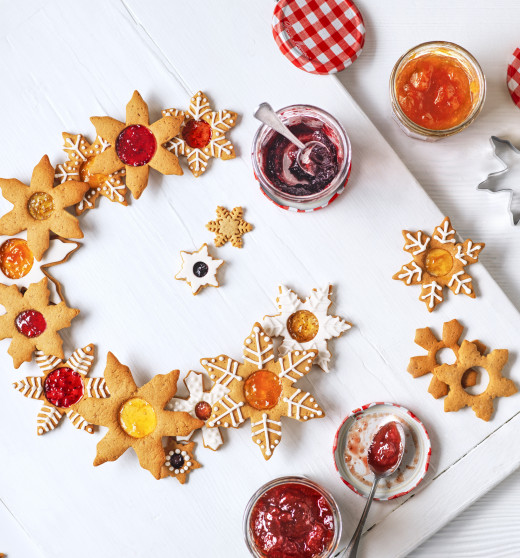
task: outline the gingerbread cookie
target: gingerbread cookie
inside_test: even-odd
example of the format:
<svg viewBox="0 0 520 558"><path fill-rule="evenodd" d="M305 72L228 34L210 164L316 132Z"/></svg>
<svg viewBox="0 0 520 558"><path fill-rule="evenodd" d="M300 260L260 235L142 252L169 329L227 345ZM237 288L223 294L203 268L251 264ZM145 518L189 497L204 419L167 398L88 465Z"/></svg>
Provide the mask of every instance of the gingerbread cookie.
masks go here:
<svg viewBox="0 0 520 558"><path fill-rule="evenodd" d="M0 219L0 234L12 236L27 229L27 244L36 259L40 261L48 247L51 231L63 237L78 239L83 237L77 218L66 212L66 208L79 202L88 188L87 184L77 181L73 181L54 187L54 170L50 163L49 159L46 154L34 169L29 187L15 179L0 179L0 186L3 197L13 204L14 208Z"/></svg>
<svg viewBox="0 0 520 558"><path fill-rule="evenodd" d="M102 195L111 201L127 206L126 195L126 188L124 181L125 169L118 170L111 174L95 174L90 171L96 155L104 152L111 145L98 136L92 145L80 134L74 135L63 132L64 142L63 149L68 156L68 161L56 166L55 178L61 183L73 180L79 180L88 183L89 187L82 199L75 207L76 215L80 215L89 209L94 208L98 198Z"/></svg>
<svg viewBox="0 0 520 558"><path fill-rule="evenodd" d="M108 428L108 432L98 444L94 466L118 459L129 447L133 448L139 459L140 465L151 473L157 479L161 478L161 474L166 458L161 439L166 436L189 435L194 429L202 427L204 423L184 412L173 412L165 410L166 403L176 394L179 371L175 370L165 375L157 375L145 385L138 388L128 367L121 364L113 354L109 352L104 377L111 396L107 399L98 399L90 398L79 402L76 406L76 411L90 423Z"/></svg>
<svg viewBox="0 0 520 558"><path fill-rule="evenodd" d="M182 170L179 164L177 156L166 149L164 144L179 133L181 124L183 120L183 116L165 116L152 124L149 124L148 106L136 90L126 108L126 124L110 117L92 117L90 121L94 124L98 136L109 143L109 147L95 157L89 170L93 174L100 174L110 175L125 168L126 174L126 185L135 199L139 198L147 185L150 167L165 175L183 175Z"/></svg>
<svg viewBox="0 0 520 558"><path fill-rule="evenodd" d="M206 224L206 228L216 234L215 241L215 246L220 247L230 241L233 247L242 248L243 244L242 236L253 229L252 225L243 219L243 209L240 207L235 207L230 213L226 208L219 206L216 211L217 215L217 219Z"/></svg>
<svg viewBox="0 0 520 558"><path fill-rule="evenodd" d="M0 304L5 307L6 313L0 316L0 339L12 338L7 352L12 356L14 367L18 368L23 362L30 362L34 350L39 350L46 354L54 355L63 359L62 340L57 331L70 326L71 320L78 314L80 310L69 308L63 301L56 305L48 303L50 294L47 285L47 278L43 278L39 283L31 284L23 295L15 285L7 286L0 283Z"/></svg>
<svg viewBox="0 0 520 558"><path fill-rule="evenodd" d="M278 350L279 355L283 356L296 349L305 350L315 349L318 354L315 363L325 372L330 372L328 367L331 356L326 343L334 337L339 337L353 325L337 316L328 315L333 289L332 285L319 289L313 289L308 297L304 301L289 288L282 285L279 288L279 295L276 300L280 313L273 316L265 316L261 325L270 337L282 337L283 341Z"/></svg>
<svg viewBox="0 0 520 558"><path fill-rule="evenodd" d="M237 114L228 110L212 111L209 101L203 92L199 91L192 97L188 110L184 112L173 108L162 111L163 116L183 116L183 121L181 131L177 136L166 143L165 147L177 156L182 155L187 157L189 167L193 175L197 177L204 173L211 157L227 160L235 158L235 150L233 145L225 136L226 132L236 125L237 119Z"/></svg>
<svg viewBox="0 0 520 558"><path fill-rule="evenodd" d="M67 361L51 356L46 355L40 351L36 351L36 361L44 376L34 377L27 377L20 381L13 383L14 388L19 391L26 397L43 401L43 405L37 419L37 434L42 435L54 429L65 414L78 430L84 430L89 433L93 433L94 427L75 411L75 404L86 398L107 398L109 394L104 379L100 378L86 378L94 361L94 345L90 344L83 348L75 350Z"/></svg>
<svg viewBox="0 0 520 558"><path fill-rule="evenodd" d="M435 228L433 236L429 237L423 231L413 232L403 230L405 241L404 250L408 252L413 256L413 260L409 264L403 265L400 271L394 275L393 279L402 281L407 285L421 285L422 289L419 297L426 305L429 312L433 311L444 299L443 289L446 285L456 296L462 293L472 298L476 297L472 283L472 278L464 271L466 266L477 262L481 251L484 247L485 243L475 244L470 239L458 244L455 239L456 233L447 216L440 225Z"/></svg>
<svg viewBox="0 0 520 558"><path fill-rule="evenodd" d="M462 334L463 327L456 319L443 323L442 339L438 341L429 327L416 329L415 339L415 343L425 349L428 353L427 355L415 356L410 358L407 370L415 379L429 373L432 373L434 368L440 364L437 360L437 355L439 351L445 348L451 349L456 357L459 350L459 340ZM449 390L448 385L440 381L437 377L433 376L428 389L429 393L436 399L443 397L447 394ZM477 381L477 371L470 369L463 375L462 382L463 387L470 387L475 385ZM477 346L482 354L486 351L486 347L477 340L473 341Z"/></svg>
<svg viewBox="0 0 520 558"><path fill-rule="evenodd" d="M199 250L192 252L181 251L182 267L175 277L178 280L184 280L191 288L193 295L197 295L202 289L208 286L219 287L219 283L217 277L217 272L219 268L224 262L223 260L214 259L209 253L207 244L203 244Z"/></svg>
<svg viewBox="0 0 520 558"><path fill-rule="evenodd" d="M480 353L478 348L474 343L464 340L460 347L456 362L450 365L446 364L436 367L433 371L434 375L449 386L449 392L444 401L444 408L445 412L457 411L466 406L471 407L475 413L477 417L485 421L489 421L494 411L493 400L498 397L508 397L517 392L517 388L512 380L503 377L501 372L508 360L508 351L504 349L494 350L485 356ZM477 395L470 394L462 387L462 377L467 370L478 365L485 369L489 376L489 383L485 391Z"/></svg>
<svg viewBox="0 0 520 558"><path fill-rule="evenodd" d="M195 459L194 454L195 442L179 443L170 437L165 447L166 460L161 475L161 479L168 476L176 478L182 484L186 483L187 476L193 470L202 467Z"/></svg>
<svg viewBox="0 0 520 558"><path fill-rule="evenodd" d="M309 372L318 352L314 350L292 351L275 362L272 340L266 334L259 323L255 323L249 336L245 339L243 347L244 362L238 362L225 355L200 360L213 381L228 388L230 392L214 405L208 424L210 427L219 426L236 428L248 419L251 419L252 439L259 447L265 459L270 459L274 450L281 440L282 428L281 417L286 416L300 421L304 421L325 416L324 412L310 394L294 387L293 384Z"/></svg>
<svg viewBox="0 0 520 558"><path fill-rule="evenodd" d="M79 249L80 244L60 237L56 235L51 235L48 249L40 262L36 263L34 256L27 244L27 233L25 231L12 236L0 236L0 282L6 285L15 285L21 289L27 289L30 284L39 282L45 277L49 279L50 298L51 302L64 301L61 284L51 275L48 269L68 261L72 254Z"/></svg>
<svg viewBox="0 0 520 558"><path fill-rule="evenodd" d="M189 398L174 398L169 405L169 408L174 411L182 411L187 412L192 416L205 422L202 430L203 446L216 451L223 443L219 427L209 427L208 420L212 412L212 408L229 390L221 384L215 384L210 392L204 391L203 374L191 370L185 378L184 382L189 393ZM191 434L186 437L177 436L177 440L186 440L190 438Z"/></svg>

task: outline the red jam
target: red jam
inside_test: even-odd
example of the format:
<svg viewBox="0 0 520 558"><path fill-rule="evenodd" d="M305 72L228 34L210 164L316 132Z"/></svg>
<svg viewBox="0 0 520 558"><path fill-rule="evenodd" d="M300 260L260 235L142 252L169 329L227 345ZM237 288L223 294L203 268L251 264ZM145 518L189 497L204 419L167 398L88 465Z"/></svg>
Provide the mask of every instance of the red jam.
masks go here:
<svg viewBox="0 0 520 558"><path fill-rule="evenodd" d="M405 115L416 124L431 130L446 130L459 125L465 120L472 110L473 102L470 79L465 69L454 57L438 54L427 54L413 59L406 63L397 76L395 85L398 102Z"/></svg>
<svg viewBox="0 0 520 558"><path fill-rule="evenodd" d="M211 406L208 402L204 401L201 401L196 404L195 409L195 413L196 417L200 420L204 420L204 421L208 420L211 415L212 410Z"/></svg>
<svg viewBox="0 0 520 558"><path fill-rule="evenodd" d="M198 120L190 119L185 125L182 131L182 136L188 145L190 147L194 149L202 149L208 145L212 136L211 126L206 122L202 120Z"/></svg>
<svg viewBox="0 0 520 558"><path fill-rule="evenodd" d="M154 155L157 149L157 143L154 135L147 127L140 125L131 125L122 130L116 141L116 151L119 158L125 165L137 167L142 166L150 162Z"/></svg>
<svg viewBox="0 0 520 558"><path fill-rule="evenodd" d="M298 483L289 483L273 487L266 491L256 502L251 512L249 524L255 547L264 558L312 558L321 556L323 552L330 548L334 535L335 528L333 512L326 498L314 488Z"/></svg>
<svg viewBox="0 0 520 558"><path fill-rule="evenodd" d="M47 325L44 316L39 312L35 310L24 310L15 318L15 325L19 333L20 333L29 338L35 338L42 334L45 330Z"/></svg>
<svg viewBox="0 0 520 558"><path fill-rule="evenodd" d="M325 148L315 149L310 153L314 164L313 174L309 174L297 162L298 147L277 132L265 147L264 166L264 173L277 189L287 194L298 196L306 196L315 194L323 190L329 185L339 172L337 149L330 136L331 132L319 120L307 118L307 120L312 120L312 126L302 123L288 126L291 132L301 141L305 144L311 141L320 142Z"/></svg>
<svg viewBox="0 0 520 558"><path fill-rule="evenodd" d="M46 399L53 405L60 408L67 408L80 401L84 393L84 385L81 375L70 368L66 367L61 367L51 372L44 381L44 391Z"/></svg>
<svg viewBox="0 0 520 558"><path fill-rule="evenodd" d="M368 464L375 473L380 474L384 473L394 467L398 461L402 451L402 443L400 434L395 422L390 422L379 429L376 433L368 450Z"/></svg>

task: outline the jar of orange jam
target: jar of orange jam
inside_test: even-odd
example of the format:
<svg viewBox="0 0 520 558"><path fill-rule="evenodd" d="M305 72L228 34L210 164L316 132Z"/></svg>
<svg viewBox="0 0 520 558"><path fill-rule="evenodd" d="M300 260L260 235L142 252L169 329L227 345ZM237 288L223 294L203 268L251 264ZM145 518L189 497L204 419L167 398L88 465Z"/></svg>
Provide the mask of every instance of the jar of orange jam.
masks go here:
<svg viewBox="0 0 520 558"><path fill-rule="evenodd" d="M390 79L390 94L394 118L405 133L414 138L432 141L461 132L477 117L484 103L486 86L483 72L475 58L463 48L453 43L445 42L428 42L416 46L403 55L394 66Z"/></svg>

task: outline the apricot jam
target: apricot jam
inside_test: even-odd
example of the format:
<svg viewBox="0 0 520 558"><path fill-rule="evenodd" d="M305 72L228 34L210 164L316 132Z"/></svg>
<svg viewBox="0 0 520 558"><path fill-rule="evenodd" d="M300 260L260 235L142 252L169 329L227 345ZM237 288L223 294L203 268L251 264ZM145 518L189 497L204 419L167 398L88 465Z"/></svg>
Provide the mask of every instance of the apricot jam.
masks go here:
<svg viewBox="0 0 520 558"><path fill-rule="evenodd" d="M282 385L278 377L271 371L260 369L250 375L245 382L244 387L244 393L247 403L257 410L266 410L275 407L279 401L282 390Z"/></svg>
<svg viewBox="0 0 520 558"><path fill-rule="evenodd" d="M307 310L298 310L298 311L290 315L287 321L287 328L290 335L294 339L299 343L305 343L311 341L317 335L319 328L319 322L316 316L311 312Z"/></svg>
<svg viewBox="0 0 520 558"><path fill-rule="evenodd" d="M99 188L103 186L105 182L109 179L108 175L101 173L97 173L95 174L90 171L95 161L95 157L89 157L85 163L81 165L80 172L80 177L82 182L88 183L91 188Z"/></svg>
<svg viewBox="0 0 520 558"><path fill-rule="evenodd" d="M26 276L31 271L34 261L34 257L25 239L9 239L0 246L0 269L4 275L10 279L16 280Z"/></svg>
<svg viewBox="0 0 520 558"><path fill-rule="evenodd" d="M449 273L453 266L453 258L449 252L440 248L434 248L428 252L425 261L425 266L428 272L433 276L438 277L443 276Z"/></svg>
<svg viewBox="0 0 520 558"><path fill-rule="evenodd" d="M46 220L50 218L54 211L54 201L51 195L45 192L37 192L32 194L28 201L27 206L28 211L31 216L32 217L37 220Z"/></svg>
<svg viewBox="0 0 520 558"><path fill-rule="evenodd" d="M125 402L121 407L119 417L120 424L123 430L129 435L134 438L142 438L149 435L155 430L157 423L157 419L156 414L152 406L146 400L136 397Z"/></svg>

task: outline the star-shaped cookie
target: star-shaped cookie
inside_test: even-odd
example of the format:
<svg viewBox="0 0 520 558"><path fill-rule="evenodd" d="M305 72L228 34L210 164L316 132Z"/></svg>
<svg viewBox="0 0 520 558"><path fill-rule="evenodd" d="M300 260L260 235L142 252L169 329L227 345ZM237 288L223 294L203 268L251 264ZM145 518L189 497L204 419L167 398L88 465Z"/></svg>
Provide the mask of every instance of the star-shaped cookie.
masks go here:
<svg viewBox="0 0 520 558"><path fill-rule="evenodd" d="M189 252L181 251L182 267L175 277L178 280L183 280L187 282L191 289L193 294L197 295L203 288L208 286L219 287L219 283L217 277L218 268L225 262L222 260L215 259L209 254L207 244L203 244L200 249L194 252Z"/></svg>
<svg viewBox="0 0 520 558"><path fill-rule="evenodd" d="M215 246L220 247L230 241L233 247L242 248L243 244L242 236L253 229L252 225L243 219L243 211L242 207L236 207L230 212L224 207L218 206L216 211L217 215L217 219L206 224L206 228L216 234L215 239Z"/></svg>

